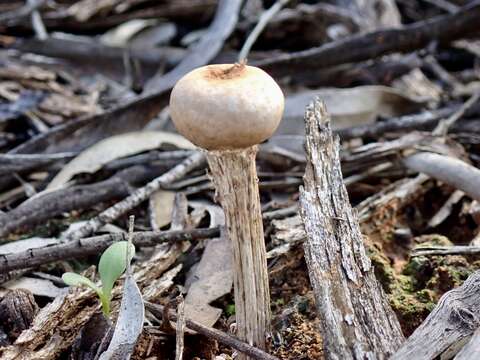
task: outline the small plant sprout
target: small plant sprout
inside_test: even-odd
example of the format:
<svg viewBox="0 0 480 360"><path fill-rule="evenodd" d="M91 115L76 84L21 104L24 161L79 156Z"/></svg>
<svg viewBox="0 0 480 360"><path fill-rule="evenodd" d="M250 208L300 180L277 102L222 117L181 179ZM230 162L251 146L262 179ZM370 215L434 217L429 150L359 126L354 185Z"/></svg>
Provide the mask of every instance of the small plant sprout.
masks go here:
<svg viewBox="0 0 480 360"><path fill-rule="evenodd" d="M233 247L234 271L235 306L238 337L250 344L265 349L265 338L270 326L270 300L265 245L255 160L257 145L271 136L279 125L284 110L284 97L280 88L272 78L261 69L242 64L231 64L210 65L193 70L178 81L171 93L170 110L173 121L178 131L195 144L207 150L207 158L215 187L226 216L227 231Z"/></svg>
<svg viewBox="0 0 480 360"><path fill-rule="evenodd" d="M67 285L74 286L84 285L90 288L96 292L101 302L103 314L108 318L110 314L110 305L112 294L112 290L116 281L123 274L134 255L135 251L134 245L125 241L120 241L111 245L103 252L98 265L98 270L102 284L101 288L87 278L77 273L69 272L63 274L62 279ZM127 261L126 253L128 253L128 259Z"/></svg>

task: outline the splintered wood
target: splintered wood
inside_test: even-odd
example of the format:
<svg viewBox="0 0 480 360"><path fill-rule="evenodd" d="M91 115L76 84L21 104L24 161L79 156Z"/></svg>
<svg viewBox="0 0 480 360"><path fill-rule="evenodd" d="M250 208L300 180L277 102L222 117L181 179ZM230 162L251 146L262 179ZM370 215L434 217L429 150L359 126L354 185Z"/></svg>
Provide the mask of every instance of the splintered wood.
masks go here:
<svg viewBox="0 0 480 360"><path fill-rule="evenodd" d="M330 120L323 103L317 100L306 110L306 143L307 161L304 184L300 191L301 214L307 236L304 246L305 256L316 300L317 311L320 318L320 329L323 338L324 352L327 359L338 359L389 358L400 345L404 338L397 320L380 285L376 280L371 263L365 252L363 239L357 219L349 202L341 171L338 139L333 138L330 126Z"/></svg>
<svg viewBox="0 0 480 360"><path fill-rule="evenodd" d="M255 161L257 146L246 149L216 152L208 152L207 157L219 198L226 215L226 223L233 251L234 271L234 285L235 305L237 324L237 336L242 340L259 347L265 350L265 336L270 324L270 299L265 246Z"/></svg>

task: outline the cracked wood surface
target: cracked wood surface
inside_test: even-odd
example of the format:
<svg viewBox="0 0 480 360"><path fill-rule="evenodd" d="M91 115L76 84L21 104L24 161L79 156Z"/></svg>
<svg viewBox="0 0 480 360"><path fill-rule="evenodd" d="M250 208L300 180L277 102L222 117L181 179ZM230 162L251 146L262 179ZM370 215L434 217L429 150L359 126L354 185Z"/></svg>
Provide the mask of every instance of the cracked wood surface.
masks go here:
<svg viewBox="0 0 480 360"><path fill-rule="evenodd" d="M333 138L330 126L330 120L323 103L318 100L308 107L305 115L306 129L306 149L308 158L304 180L304 186L300 190L301 216L304 223L307 238L304 244L305 256L315 296L324 346L325 358L330 359L385 359L392 355L404 340L399 324L380 285L376 280L371 263L366 254L358 221L350 204L341 171L339 155L339 141Z"/></svg>
<svg viewBox="0 0 480 360"><path fill-rule="evenodd" d="M265 244L255 161L257 145L246 149L234 150L212 151L207 153L207 158L218 197L225 213L226 224L233 251L234 271L234 289L237 331L239 339L262 349L266 348L265 338L270 326L271 315L270 310L270 299ZM239 359L248 359L244 355L240 355Z"/></svg>

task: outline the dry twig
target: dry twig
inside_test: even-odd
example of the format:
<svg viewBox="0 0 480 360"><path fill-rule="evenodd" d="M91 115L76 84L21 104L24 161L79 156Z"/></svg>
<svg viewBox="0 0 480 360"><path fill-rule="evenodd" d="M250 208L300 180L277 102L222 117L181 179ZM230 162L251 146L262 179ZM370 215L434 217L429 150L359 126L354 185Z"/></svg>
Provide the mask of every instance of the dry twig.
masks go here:
<svg viewBox="0 0 480 360"><path fill-rule="evenodd" d="M437 126L432 133L434 135L441 136L445 136L448 132L451 126L462 117L463 117L466 112L476 103L477 103L480 97L480 90L471 96L460 108L447 118L440 121Z"/></svg>
<svg viewBox="0 0 480 360"><path fill-rule="evenodd" d="M224 345L229 346L254 359L261 360L277 360L279 359L259 349L239 340L234 337L216 329L207 327L193 320L186 318L185 321L186 327L199 333L207 337L212 338ZM159 318L163 318L164 314L164 306L147 302L145 303L146 308ZM171 311L168 311L168 315L171 321L176 321L178 316Z"/></svg>
<svg viewBox="0 0 480 360"><path fill-rule="evenodd" d="M114 242L124 240L124 234L118 233L107 234L109 235L96 236L39 248L30 249L23 252L0 255L0 274L8 272L13 270L33 267L47 263L60 260L65 260L99 254ZM220 233L220 228L199 229L176 231L142 232L133 233L133 243L138 246L152 246L166 242L177 242L217 237Z"/></svg>
<svg viewBox="0 0 480 360"><path fill-rule="evenodd" d="M182 295L177 297L177 309L176 332L176 343L175 360L182 360L183 358L184 345L185 325L185 303Z"/></svg>
<svg viewBox="0 0 480 360"><path fill-rule="evenodd" d="M262 13L258 22L252 31L247 38L244 44L239 53L238 60L240 63L246 61L251 48L264 28L266 27L268 23L290 0L277 0L269 9Z"/></svg>
<svg viewBox="0 0 480 360"><path fill-rule="evenodd" d="M433 41L448 42L463 37L477 28L480 14L480 1L476 0L455 13L407 25L399 29L386 29L364 34L357 35L318 47L269 59L256 62L254 65L277 72L289 73L298 68L312 67L318 69L346 63L351 63L371 59L394 52L409 52L424 47Z"/></svg>
<svg viewBox="0 0 480 360"><path fill-rule="evenodd" d="M82 238L91 234L98 230L102 226L116 219L149 198L152 194L163 186L171 183L185 176L188 172L201 165L205 160L204 154L198 151L168 172L153 180L143 187L137 190L132 194L120 202L104 211L94 218L90 220L79 228L65 234L63 238L66 241Z"/></svg>

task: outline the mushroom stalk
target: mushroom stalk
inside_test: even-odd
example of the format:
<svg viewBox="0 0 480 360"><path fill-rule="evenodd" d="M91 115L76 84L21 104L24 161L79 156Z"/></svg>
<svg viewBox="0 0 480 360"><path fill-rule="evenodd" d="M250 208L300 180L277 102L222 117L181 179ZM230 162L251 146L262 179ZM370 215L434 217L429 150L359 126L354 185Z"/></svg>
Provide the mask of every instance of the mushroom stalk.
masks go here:
<svg viewBox="0 0 480 360"><path fill-rule="evenodd" d="M207 150L207 158L215 187L226 216L226 223L233 250L234 268L235 305L237 324L237 337L264 350L266 346L265 337L270 325L270 301L266 255L255 161L257 145L271 136L279 125L284 109L284 97L280 88L270 76L261 69L243 64L215 64L196 69L181 78L173 89L170 100L170 112L177 130L195 144Z"/></svg>
<svg viewBox="0 0 480 360"><path fill-rule="evenodd" d="M242 340L261 349L266 349L265 336L270 326L270 298L265 245L255 161L258 146L252 146L245 149L233 150L213 151L207 152L207 158L211 172L211 176L217 190L217 194L226 216L226 224L233 250L234 270L235 307L237 327L237 336Z"/></svg>

